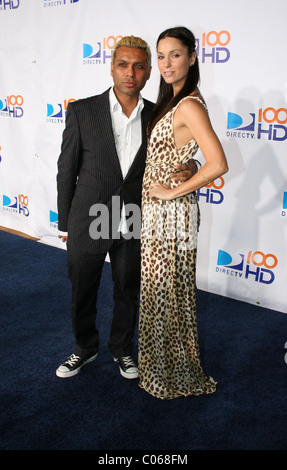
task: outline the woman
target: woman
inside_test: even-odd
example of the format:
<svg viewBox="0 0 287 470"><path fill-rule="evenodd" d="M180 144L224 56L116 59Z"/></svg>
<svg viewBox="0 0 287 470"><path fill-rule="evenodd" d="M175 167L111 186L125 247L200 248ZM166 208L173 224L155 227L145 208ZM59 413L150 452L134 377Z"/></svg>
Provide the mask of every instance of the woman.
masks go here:
<svg viewBox="0 0 287 470"><path fill-rule="evenodd" d="M228 168L223 149L210 123L204 101L198 90L199 74L198 60L195 50L195 38L187 28L177 27L164 31L159 37L157 43L158 64L161 75L160 89L158 99L148 127L149 142L143 187L142 204L143 225L142 230L142 267L141 300L139 330L139 385L152 395L164 399L172 399L179 396L196 395L215 392L216 384L212 378L205 375L201 365L198 342L195 295L197 234L199 222L196 190L227 172ZM190 162L199 146L206 162L195 175L184 183L175 183L166 176L173 172L176 165Z"/></svg>

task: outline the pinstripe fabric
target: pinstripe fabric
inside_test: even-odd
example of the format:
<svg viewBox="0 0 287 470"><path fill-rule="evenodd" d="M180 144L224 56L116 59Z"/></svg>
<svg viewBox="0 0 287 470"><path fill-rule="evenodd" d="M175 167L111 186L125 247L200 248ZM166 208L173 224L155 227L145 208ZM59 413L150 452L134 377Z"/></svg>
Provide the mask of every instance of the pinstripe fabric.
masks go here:
<svg viewBox="0 0 287 470"><path fill-rule="evenodd" d="M115 146L109 107L109 90L106 90L103 94L76 101L69 104L67 112L66 122L58 164L57 184L58 188L58 227L60 231L68 231L68 247L80 256L105 252L111 247L113 235L113 226L111 218L111 205L113 196L120 196L120 201L141 205L141 189L146 157L146 127L153 105L150 101L144 100L145 105L142 112L143 142L125 179L123 179ZM110 230L108 239L93 240L89 235L89 228L93 218L89 214L90 207L97 203L106 205L109 209L108 213Z"/></svg>

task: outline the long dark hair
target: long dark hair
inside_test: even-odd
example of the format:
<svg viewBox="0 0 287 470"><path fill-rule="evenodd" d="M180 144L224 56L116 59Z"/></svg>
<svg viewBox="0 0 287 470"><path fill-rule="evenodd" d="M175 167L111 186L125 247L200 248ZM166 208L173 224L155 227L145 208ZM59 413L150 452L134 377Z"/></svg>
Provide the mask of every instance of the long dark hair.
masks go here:
<svg viewBox="0 0 287 470"><path fill-rule="evenodd" d="M158 121L184 97L192 93L198 86L200 79L199 65L197 55L194 65L190 67L184 86L177 95L173 97L173 88L171 84L167 84L161 76L158 97L154 109L149 122L147 131L149 136L153 128ZM157 40L156 46L158 47L158 44L160 40L168 37L175 38L181 41L188 49L189 57L196 50L196 42L193 33L185 27L179 26L177 27L167 29L160 34Z"/></svg>

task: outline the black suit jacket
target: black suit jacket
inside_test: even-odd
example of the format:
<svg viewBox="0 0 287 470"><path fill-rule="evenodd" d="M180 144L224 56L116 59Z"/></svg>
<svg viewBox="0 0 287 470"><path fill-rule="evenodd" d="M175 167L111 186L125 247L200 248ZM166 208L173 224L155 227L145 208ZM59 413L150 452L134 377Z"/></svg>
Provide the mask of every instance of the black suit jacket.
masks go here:
<svg viewBox="0 0 287 470"><path fill-rule="evenodd" d="M58 227L60 231L68 231L68 246L80 253L101 253L109 249L115 236L113 231L115 223L112 222L112 196L118 196L120 203L141 205L141 192L147 149L146 128L153 106L150 101L144 99L144 107L141 114L142 124L142 143L126 177L123 179L115 144L110 113L109 96L109 89L102 94L73 102L68 105L66 120L66 125L63 135L61 151L58 162L57 184L58 190ZM88 231L94 218L89 215L90 209L94 204L101 204L107 208L106 220L104 223L108 224L109 234L107 238L92 239Z"/></svg>

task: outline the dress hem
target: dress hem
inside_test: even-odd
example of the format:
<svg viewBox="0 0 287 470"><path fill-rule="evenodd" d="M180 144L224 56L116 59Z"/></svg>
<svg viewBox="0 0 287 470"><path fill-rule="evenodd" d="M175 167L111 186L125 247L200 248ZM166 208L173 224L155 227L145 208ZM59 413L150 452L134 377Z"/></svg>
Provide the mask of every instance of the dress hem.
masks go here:
<svg viewBox="0 0 287 470"><path fill-rule="evenodd" d="M168 395L163 395L155 393L157 392L151 391L140 382L138 384L140 388L141 388L154 397L157 398L164 400L169 400L181 397L199 396L204 395L209 395L216 392L216 388L217 382L215 382L211 377L210 379L213 383L211 384L215 387L208 390L191 390L188 392L172 391L171 389L168 393Z"/></svg>

